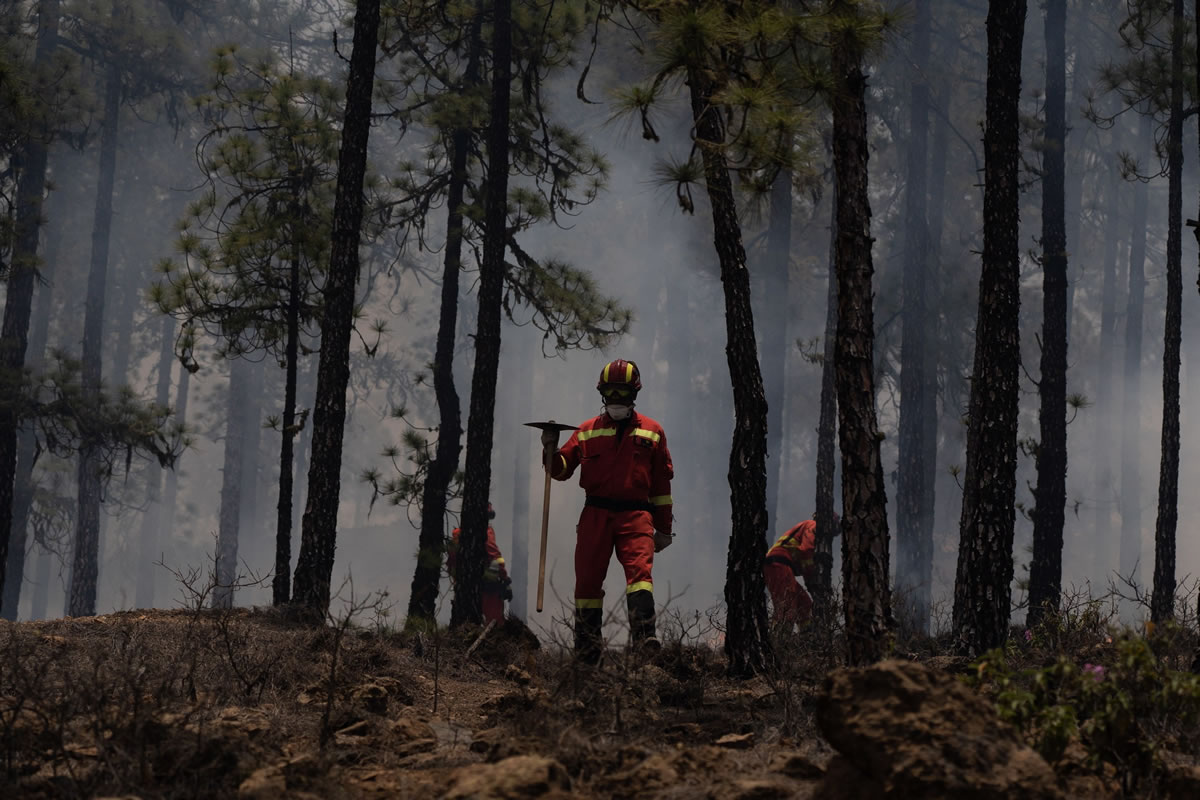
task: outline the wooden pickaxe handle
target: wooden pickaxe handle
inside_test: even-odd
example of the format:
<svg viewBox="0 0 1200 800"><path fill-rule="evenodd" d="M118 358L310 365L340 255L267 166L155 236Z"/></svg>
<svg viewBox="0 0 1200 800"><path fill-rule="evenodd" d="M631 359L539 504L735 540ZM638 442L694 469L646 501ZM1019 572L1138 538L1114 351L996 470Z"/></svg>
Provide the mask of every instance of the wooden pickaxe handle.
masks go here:
<svg viewBox="0 0 1200 800"><path fill-rule="evenodd" d="M540 538L539 566L536 609L539 613L543 611L545 567L547 552L549 503L552 479L550 470L554 452L547 452L544 466L546 470L545 476Z"/></svg>

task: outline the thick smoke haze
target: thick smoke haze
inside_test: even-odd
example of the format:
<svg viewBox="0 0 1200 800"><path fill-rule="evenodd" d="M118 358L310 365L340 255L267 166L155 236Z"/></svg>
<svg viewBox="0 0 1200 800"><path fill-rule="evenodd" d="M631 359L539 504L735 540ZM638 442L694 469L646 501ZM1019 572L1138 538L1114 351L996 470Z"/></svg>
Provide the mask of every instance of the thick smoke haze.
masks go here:
<svg viewBox="0 0 1200 800"><path fill-rule="evenodd" d="M537 432L521 423L549 419L576 425L601 411L595 384L603 364L617 356L638 362L644 386L636 409L663 424L674 460L675 544L655 558L655 600L689 616L721 606L730 522L728 471L733 408L726 361L724 308L707 203L699 186L694 215L681 213L673 185L660 185L655 168L666 159L687 157L688 134L682 93L662 109L659 144L642 139L638 125L612 118L611 92L646 74L624 41L615 37L598 50L586 89L595 106L575 99L580 64L555 84L556 110L608 158L609 186L592 205L523 236L526 251L581 267L635 319L629 334L602 350L557 352L533 325L504 323L491 491L498 543L523 594L514 603L537 631L552 632L573 606L574 529L584 498L576 477L551 487L545 613L534 613L543 480ZM1137 431L1142 536L1138 579L1145 588L1152 573L1160 436L1166 215L1166 177L1149 179L1141 383L1128 386L1123 369L1133 205L1139 183L1117 176L1118 153L1132 155L1143 171L1157 174L1159 161L1131 111L1100 127L1082 113L1105 49L1119 57L1115 38L1103 49L1080 38L1068 60L1068 180L1080 184L1078 207L1067 209L1072 300L1068 392L1086 398L1070 424L1063 584L1103 593L1119 566L1122 431ZM405 611L416 556L419 510L373 500L364 471L395 472L384 448L397 445L396 464L410 469L402 439L438 425L429 374L436 333L443 214L427 233L432 250L400 254L387 237L365 247L364 317L388 324L373 358L362 351L376 339L365 322L355 343L333 587L352 579L355 596L387 590L397 624ZM967 403L982 235L983 10L975 3L942 3L933 47L949 67L929 79L935 96L930 170L941 169L945 202L939 210L940 262L930 281L938 320L938 431L933 586L935 628L948 626L956 560ZM203 127L192 119L176 130L164 119L125 111L119 155L105 329L105 383L154 398L164 317L146 299L159 259L176 257L177 227L199 182L194 149ZM813 514L817 423L829 258L831 174L823 144L816 145L811 175L797 176L787 299L782 448L769 453L768 470L779 470L778 501L768 512L768 541ZM895 524L904 184L910 42L904 29L870 64L868 105L874 248L877 395L891 531ZM186 420L195 437L178 464L175 524L160 531L153 604L164 608L188 602L187 589L171 571L211 570L219 517L230 366L201 335ZM81 152L61 143L53 147L42 260L51 267L34 300L50 292L48 347L79 355L97 164L94 142ZM257 455L242 485L239 606L270 604L278 481L279 432L266 424L282 410L283 372L273 354L250 357L256 392L244 411L245 444ZM74 465L46 455L38 462L39 512L30 543L18 618L59 616L69 575ZM1179 579L1194 578L1200 555L1200 425L1200 298L1195 290L1197 242L1184 235L1183 421L1177 558ZM97 612L133 608L139 559L137 535L155 472L135 459L128 474L118 469L104 495ZM1038 436L1037 369L1041 326L1040 199L1034 132L1026 130L1024 142L1021 438ZM455 376L465 424L469 398L477 273L473 264L463 276ZM1032 5L1025 38L1023 111L1036 120L1042 109L1044 47L1040 13ZM744 211L758 329L776 328L762 312L766 210L749 203ZM1100 351L1105 257L1115 258L1115 350ZM296 438L293 562L298 551L311 430ZM384 175L406 149L381 127L372 136L371 167ZM328 63L333 19L323 18L306 41L298 63ZM1184 218L1197 215L1196 133L1185 135ZM623 573L614 560L607 575L605 605L624 618ZM1017 498L1030 510L1037 467L1031 453L1020 458ZM1026 576L1032 524L1019 513L1015 550L1018 582ZM313 408L316 355L301 358L298 407ZM171 404L177 408L182 366L172 359ZM443 578L439 617L449 617L449 583ZM1116 111L1115 100L1096 95L1102 114ZM1134 392L1141 398L1138 417L1125 411ZM819 144L825 110L814 109ZM1106 384L1100 378L1104 360L1114 365ZM524 534L524 558L513 543Z"/></svg>

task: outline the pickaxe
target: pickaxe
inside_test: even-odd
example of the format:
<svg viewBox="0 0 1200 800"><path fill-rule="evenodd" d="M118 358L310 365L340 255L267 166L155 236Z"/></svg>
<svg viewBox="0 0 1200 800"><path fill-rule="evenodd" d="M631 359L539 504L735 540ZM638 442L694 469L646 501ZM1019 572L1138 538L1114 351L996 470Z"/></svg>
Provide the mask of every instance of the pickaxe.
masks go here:
<svg viewBox="0 0 1200 800"><path fill-rule="evenodd" d="M552 479L551 474L551 464L552 452L547 452L544 462L545 478L540 540L539 569L536 611L540 613L543 609L545 567L547 548L548 519L550 492ZM558 423L553 420L542 422L535 422L523 423L527 426L537 428L543 431L551 431L555 433L556 439L561 432L567 430L578 430L577 426L566 425Z"/></svg>

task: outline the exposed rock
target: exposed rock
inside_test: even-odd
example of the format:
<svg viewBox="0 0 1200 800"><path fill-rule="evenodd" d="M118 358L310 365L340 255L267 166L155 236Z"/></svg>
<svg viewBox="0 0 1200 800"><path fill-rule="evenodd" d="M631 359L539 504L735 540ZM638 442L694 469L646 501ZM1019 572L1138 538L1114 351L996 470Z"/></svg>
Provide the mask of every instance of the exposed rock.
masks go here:
<svg viewBox="0 0 1200 800"><path fill-rule="evenodd" d="M570 779L564 766L553 759L527 755L509 758L493 764L474 765L458 768L452 773L449 788L443 796L444 800L517 800L534 797L566 799L569 795Z"/></svg>
<svg viewBox="0 0 1200 800"><path fill-rule="evenodd" d="M736 749L745 749L752 746L754 737L754 733L738 734L729 733L722 736L716 740L714 744L718 746Z"/></svg>
<svg viewBox="0 0 1200 800"><path fill-rule="evenodd" d="M362 706L368 713L383 714L387 711L389 695L385 687L377 683L367 683L357 686L352 693L352 700Z"/></svg>
<svg viewBox="0 0 1200 800"><path fill-rule="evenodd" d="M406 756L435 749L438 742L437 735L427 723L419 719L406 716L392 721L389 725L389 745L399 757Z"/></svg>
<svg viewBox="0 0 1200 800"><path fill-rule="evenodd" d="M831 763L819 796L824 798L849 797L997 800L1062 800L1052 769L1039 755L1021 742L1014 730L1002 722L988 702L952 676L912 662L888 661L867 668L838 670L827 677L817 705L817 722L826 739L839 751L847 763Z"/></svg>
<svg viewBox="0 0 1200 800"><path fill-rule="evenodd" d="M275 764L257 769L240 783L237 794L239 800L273 800L284 794L287 788L285 776L281 768Z"/></svg>
<svg viewBox="0 0 1200 800"><path fill-rule="evenodd" d="M505 679L512 681L522 686L528 686L532 679L530 673L518 667L514 664L509 664L505 670L504 675Z"/></svg>

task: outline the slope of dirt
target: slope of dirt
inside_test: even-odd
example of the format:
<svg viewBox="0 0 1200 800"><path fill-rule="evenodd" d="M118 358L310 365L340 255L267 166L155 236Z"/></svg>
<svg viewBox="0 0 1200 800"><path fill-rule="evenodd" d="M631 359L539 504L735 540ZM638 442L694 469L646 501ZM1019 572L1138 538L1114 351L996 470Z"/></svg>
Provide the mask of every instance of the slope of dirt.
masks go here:
<svg viewBox="0 0 1200 800"><path fill-rule="evenodd" d="M651 664L611 650L600 668L577 668L561 653L547 651L516 621L480 636L480 629L412 635L338 627L311 628L288 622L271 611L128 612L101 617L0 625L0 797L279 798L711 798L715 800L860 796L954 797L986 785L989 797L1104 797L1108 788L1093 781L1077 791L994 721L987 703L941 670L896 661L865 671L837 671L822 686L822 675L734 682L723 678L720 654L706 648L667 647ZM903 732L909 724L923 726L921 750L903 746ZM893 758L926 776L915 783L889 767ZM956 732L969 726L973 738L969 755L956 748ZM814 724L818 708L828 739L847 749L839 759ZM942 759L958 760L950 772L937 767Z"/></svg>

